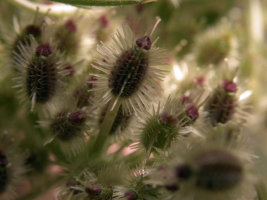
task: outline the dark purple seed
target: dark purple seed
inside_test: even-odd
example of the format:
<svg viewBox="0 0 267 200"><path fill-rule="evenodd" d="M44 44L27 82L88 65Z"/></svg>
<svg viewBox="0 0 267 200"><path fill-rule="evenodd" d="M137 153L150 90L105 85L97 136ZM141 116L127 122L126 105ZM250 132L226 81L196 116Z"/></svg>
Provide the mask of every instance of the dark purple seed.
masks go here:
<svg viewBox="0 0 267 200"><path fill-rule="evenodd" d="M86 113L84 111L80 110L76 112L70 114L70 122L74 125L81 124L85 122L86 120Z"/></svg>
<svg viewBox="0 0 267 200"><path fill-rule="evenodd" d="M31 63L27 70L27 90L28 96L31 100L33 94L35 93L36 97L36 102L41 103L45 103L51 99L54 95L56 90L57 80L58 75L57 74L57 68L55 64L56 63L51 63L46 60L42 60L38 59L37 60Z"/></svg>
<svg viewBox="0 0 267 200"><path fill-rule="evenodd" d="M85 187L85 192L93 196L98 196L100 195L102 191L102 187L98 184L90 184L90 185L89 187Z"/></svg>
<svg viewBox="0 0 267 200"><path fill-rule="evenodd" d="M144 5L142 4L137 5L135 7L137 12L140 13L144 10Z"/></svg>
<svg viewBox="0 0 267 200"><path fill-rule="evenodd" d="M116 62L109 76L109 86L111 89L113 94L117 96L118 94L122 98L126 98L130 96L136 92L141 85L146 75L148 68L149 62L148 64L148 59L145 52L143 52L138 49L132 49L134 50L125 51Z"/></svg>
<svg viewBox="0 0 267 200"><path fill-rule="evenodd" d="M125 196L127 200L137 200L137 195L134 191L130 190L129 190L127 191L126 191L124 196Z"/></svg>
<svg viewBox="0 0 267 200"><path fill-rule="evenodd" d="M99 22L100 26L103 28L108 28L109 24L109 22L106 16L107 15L102 15L101 17L100 15Z"/></svg>
<svg viewBox="0 0 267 200"><path fill-rule="evenodd" d="M177 191L179 189L179 185L176 183L172 183L174 184L168 184L164 186L165 188L166 189L170 191Z"/></svg>
<svg viewBox="0 0 267 200"><path fill-rule="evenodd" d="M191 120L195 120L199 118L199 116L198 109L193 105L195 104L191 103L187 105L186 106L186 110L187 114L190 118Z"/></svg>
<svg viewBox="0 0 267 200"><path fill-rule="evenodd" d="M65 26L66 28L69 32L70 33L75 34L77 31L77 27L75 23L74 24L73 20L69 19L65 22Z"/></svg>
<svg viewBox="0 0 267 200"><path fill-rule="evenodd" d="M175 171L176 175L177 178L186 179L187 179L192 175L192 171L191 167L187 164L181 164L183 165L178 165L180 166L176 167Z"/></svg>
<svg viewBox="0 0 267 200"><path fill-rule="evenodd" d="M224 80L222 83L222 87L223 87L225 91L230 92L236 92L237 91L237 87L236 83L232 82L234 81Z"/></svg>
<svg viewBox="0 0 267 200"><path fill-rule="evenodd" d="M28 25L25 29L27 35L31 35L30 34L34 36L34 37L38 37L41 36L41 30L39 26L33 25Z"/></svg>
<svg viewBox="0 0 267 200"><path fill-rule="evenodd" d="M166 112L165 112L161 114L160 117L160 121L164 124L168 126L172 126L170 127L177 125L179 121L179 120L171 115L170 115Z"/></svg>
<svg viewBox="0 0 267 200"><path fill-rule="evenodd" d="M53 49L49 44L41 44L43 45L39 45L36 49L36 54L38 55L42 55L46 57L50 55L51 53L52 55Z"/></svg>
<svg viewBox="0 0 267 200"><path fill-rule="evenodd" d="M218 151L210 151L212 152L207 152L196 157L195 162L197 168L196 179L196 186L203 189L207 190L216 191L221 191L231 189L238 185L241 181L243 177L243 168L241 163L238 158L231 154L226 152Z"/></svg>
<svg viewBox="0 0 267 200"><path fill-rule="evenodd" d="M149 37L145 36L141 38L137 40L136 39L136 44L137 46L146 50L150 50L152 43L151 45L151 41Z"/></svg>

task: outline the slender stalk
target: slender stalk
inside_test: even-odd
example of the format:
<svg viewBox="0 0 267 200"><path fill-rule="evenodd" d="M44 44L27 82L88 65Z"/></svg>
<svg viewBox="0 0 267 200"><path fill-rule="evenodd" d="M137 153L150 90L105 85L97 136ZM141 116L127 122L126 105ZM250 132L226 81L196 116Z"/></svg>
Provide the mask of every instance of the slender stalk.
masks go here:
<svg viewBox="0 0 267 200"><path fill-rule="evenodd" d="M121 104L121 99L118 99L118 100L114 107L115 100L116 102L116 97L114 97L111 101L110 103L107 111L102 124L101 125L99 134L97 138L93 150L94 148L95 153L101 153L105 145L106 140L108 137L112 127L114 121L117 115L117 113Z"/></svg>

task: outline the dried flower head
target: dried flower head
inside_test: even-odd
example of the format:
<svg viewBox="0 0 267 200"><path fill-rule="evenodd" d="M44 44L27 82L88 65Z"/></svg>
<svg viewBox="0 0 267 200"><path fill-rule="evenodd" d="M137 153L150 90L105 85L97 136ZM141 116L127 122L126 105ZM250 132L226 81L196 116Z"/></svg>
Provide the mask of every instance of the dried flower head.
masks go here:
<svg viewBox="0 0 267 200"><path fill-rule="evenodd" d="M151 95L153 92L161 90L156 81L161 79L163 76L162 71L153 67L156 65L160 65L164 64L162 54L162 50L154 47L150 40L151 35L159 20L158 20L152 30L150 35L135 40L132 32L127 25L122 26L122 31L118 31L117 35L112 38L114 43L112 47L109 47L104 44L98 47L98 52L101 54L102 58L96 61L98 65L93 65L93 67L105 73L107 75L99 74L94 74L97 78L96 86L95 90L103 102L109 102L112 98L116 98L115 105L119 99L122 103L123 109L129 111L136 110L136 107L143 109L149 106L148 100L151 100Z"/></svg>

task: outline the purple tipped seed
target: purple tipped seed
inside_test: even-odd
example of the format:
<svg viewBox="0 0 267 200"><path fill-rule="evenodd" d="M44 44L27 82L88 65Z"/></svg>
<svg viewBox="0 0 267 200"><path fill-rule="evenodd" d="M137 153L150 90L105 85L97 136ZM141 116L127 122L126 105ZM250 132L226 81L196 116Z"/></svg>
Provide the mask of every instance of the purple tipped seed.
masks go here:
<svg viewBox="0 0 267 200"><path fill-rule="evenodd" d="M151 45L151 41L149 37L145 36L141 38L137 40L136 39L136 44L137 46L146 50L150 50L152 43Z"/></svg>
<svg viewBox="0 0 267 200"><path fill-rule="evenodd" d="M41 44L43 45L39 45L36 49L36 54L38 55L42 55L46 57L50 55L51 53L52 55L53 50L51 46L48 44Z"/></svg>
<svg viewBox="0 0 267 200"><path fill-rule="evenodd" d="M183 165L178 165L180 166L176 167L175 173L176 171L176 177L179 178L183 179L187 179L192 175L192 171L191 167L187 164L181 164Z"/></svg>
<svg viewBox="0 0 267 200"><path fill-rule="evenodd" d="M85 192L93 196L99 196L100 195L102 191L102 187L98 184L94 185L94 184L90 185L89 187L85 187Z"/></svg>
<svg viewBox="0 0 267 200"><path fill-rule="evenodd" d="M77 27L73 21L74 20L68 19L65 23L65 25L67 29L70 33L75 34L77 31Z"/></svg>
<svg viewBox="0 0 267 200"><path fill-rule="evenodd" d="M125 196L127 200L137 200L137 196L135 192L131 190L129 190L125 192Z"/></svg>
<svg viewBox="0 0 267 200"><path fill-rule="evenodd" d="M197 168L196 179L196 186L203 189L213 191L221 191L231 189L237 186L241 181L243 177L243 168L241 163L238 158L228 152L224 152L216 150L215 151L207 152L196 157L195 162Z"/></svg>
<svg viewBox="0 0 267 200"><path fill-rule="evenodd" d="M76 112L70 114L70 122L74 125L84 123L86 120L86 113L84 111L80 110Z"/></svg>
<svg viewBox="0 0 267 200"><path fill-rule="evenodd" d="M194 104L191 103L186 106L186 111L188 115L190 118L190 119L194 120L198 119L199 115L198 110L194 105Z"/></svg>
<svg viewBox="0 0 267 200"><path fill-rule="evenodd" d="M177 118L173 117L173 115L170 115L166 112L165 112L161 114L160 117L160 121L164 124L169 126L173 126L177 125L179 121L178 120Z"/></svg>
<svg viewBox="0 0 267 200"><path fill-rule="evenodd" d="M222 83L222 87L223 87L225 91L230 92L236 92L237 91L237 87L236 83L232 82L234 81L224 80Z"/></svg>

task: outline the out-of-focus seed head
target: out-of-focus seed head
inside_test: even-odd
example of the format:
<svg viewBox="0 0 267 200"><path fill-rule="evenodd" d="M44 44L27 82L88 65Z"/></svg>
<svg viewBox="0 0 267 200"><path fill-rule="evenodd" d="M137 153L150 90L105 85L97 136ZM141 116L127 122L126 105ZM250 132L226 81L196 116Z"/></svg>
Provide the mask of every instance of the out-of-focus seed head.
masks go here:
<svg viewBox="0 0 267 200"><path fill-rule="evenodd" d="M182 164L178 166L177 166L175 170L176 177L180 179L187 179L191 177L192 175L192 170L190 166L191 165L186 164Z"/></svg>
<svg viewBox="0 0 267 200"><path fill-rule="evenodd" d="M173 184L168 184L164 185L164 188L168 190L169 191L175 191L179 190L180 187L179 186L177 183L171 183Z"/></svg>
<svg viewBox="0 0 267 200"><path fill-rule="evenodd" d="M215 126L220 123L223 124L227 123L228 121L232 120L237 108L238 104L237 99L235 95L235 90L236 92L237 88L236 84L230 81L224 81L222 85L220 85L216 88L214 90L211 95L210 99L206 102L206 104L204 108L207 113L207 119L209 119L212 125Z"/></svg>
<svg viewBox="0 0 267 200"><path fill-rule="evenodd" d="M242 164L237 157L229 153L221 151L215 150L217 151L212 151L208 152L198 155L195 159L195 164L197 169L196 174L196 187L206 190L213 191L222 191L231 189L237 186L241 182L244 177Z"/></svg>
<svg viewBox="0 0 267 200"><path fill-rule="evenodd" d="M125 195L126 200L137 200L138 197L136 193L132 190L128 190L127 192L126 190L124 197Z"/></svg>
<svg viewBox="0 0 267 200"><path fill-rule="evenodd" d="M108 28L109 26L109 21L106 15L101 15L99 18L99 23L102 28Z"/></svg>

